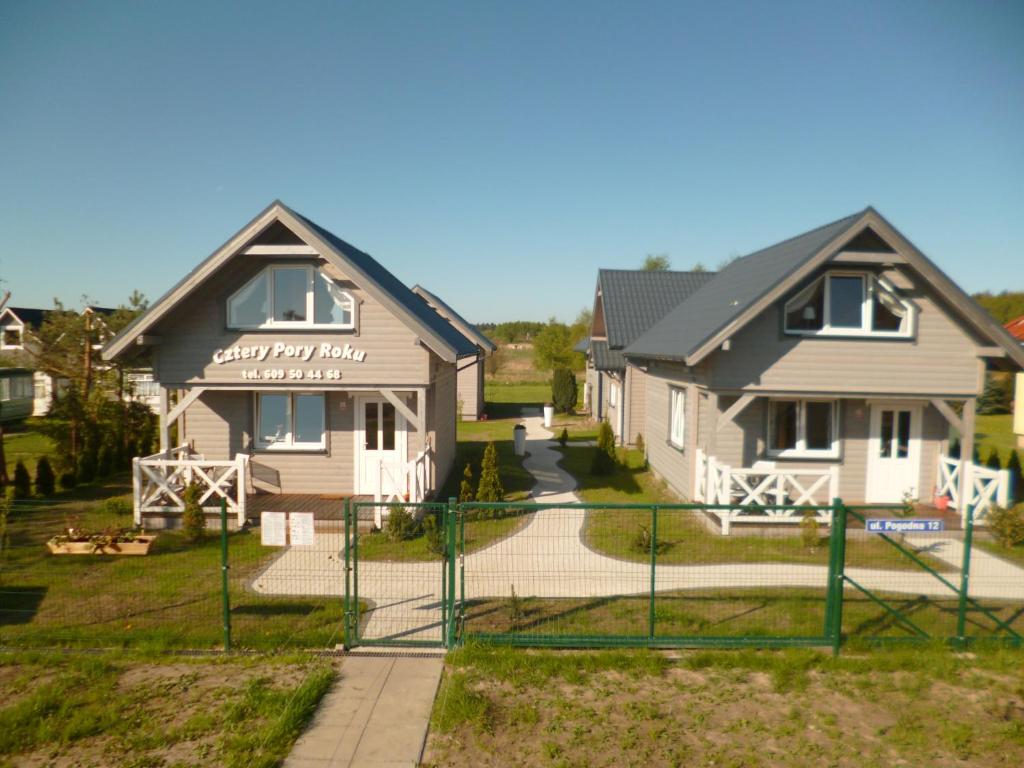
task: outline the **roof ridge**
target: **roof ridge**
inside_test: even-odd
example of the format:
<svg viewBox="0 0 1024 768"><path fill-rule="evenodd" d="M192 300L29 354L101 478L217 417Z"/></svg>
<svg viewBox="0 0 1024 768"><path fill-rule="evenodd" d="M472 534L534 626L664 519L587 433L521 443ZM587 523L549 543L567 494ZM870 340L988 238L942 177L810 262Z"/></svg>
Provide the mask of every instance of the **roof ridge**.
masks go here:
<svg viewBox="0 0 1024 768"><path fill-rule="evenodd" d="M731 262L728 266L771 249L781 246L804 237L834 226L846 221L861 217L865 215L873 210L870 205L859 211L839 218L830 222L782 240L778 241L767 246L743 255Z"/></svg>

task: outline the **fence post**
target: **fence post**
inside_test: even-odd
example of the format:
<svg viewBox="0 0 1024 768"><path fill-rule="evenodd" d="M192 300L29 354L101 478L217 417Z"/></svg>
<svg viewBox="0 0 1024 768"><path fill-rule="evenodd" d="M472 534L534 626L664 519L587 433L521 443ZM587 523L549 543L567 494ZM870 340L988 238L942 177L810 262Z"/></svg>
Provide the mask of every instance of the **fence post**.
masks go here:
<svg viewBox="0 0 1024 768"><path fill-rule="evenodd" d="M228 570L229 566L227 519L227 500L222 497L220 505L220 519L221 529L220 533L221 553L222 589L222 622L224 650L227 652L231 650L231 629Z"/></svg>
<svg viewBox="0 0 1024 768"><path fill-rule="evenodd" d="M347 652L351 647L351 583L350 537L351 529L349 501L347 497L343 504L344 526L344 594L343 617L343 647Z"/></svg>
<svg viewBox="0 0 1024 768"><path fill-rule="evenodd" d="M841 499L837 497L832 500L831 516L833 521L830 534L828 574L825 613L825 635L831 642L833 655L839 655L842 638L842 614L844 596L843 581L844 581L847 510Z"/></svg>
<svg viewBox="0 0 1024 768"><path fill-rule="evenodd" d="M454 512L457 506L457 499L450 496L446 511L448 544L447 549L448 556L446 566L448 574L448 594L444 596L448 606L448 623L445 628L446 646L450 651L455 645L455 633L447 630L455 628L452 622L455 605L455 575L457 541L456 536L455 516Z"/></svg>
<svg viewBox="0 0 1024 768"><path fill-rule="evenodd" d="M655 609L656 579L657 537L658 513L658 507L654 505L651 509L652 517L650 551L650 592L648 626L648 637L653 640L655 636L655 629L656 613Z"/></svg>
<svg viewBox="0 0 1024 768"><path fill-rule="evenodd" d="M967 644L966 631L966 616L968 597L970 565L973 542L974 512L974 503L967 503L965 510L965 527L963 545L962 569L961 574L957 623L957 643L963 649Z"/></svg>

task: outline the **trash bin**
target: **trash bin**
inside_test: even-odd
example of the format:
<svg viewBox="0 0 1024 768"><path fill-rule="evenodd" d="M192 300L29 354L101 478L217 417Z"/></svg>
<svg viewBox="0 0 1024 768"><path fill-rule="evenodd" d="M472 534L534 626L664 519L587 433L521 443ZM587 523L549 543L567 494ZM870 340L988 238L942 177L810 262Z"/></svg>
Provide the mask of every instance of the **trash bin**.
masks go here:
<svg viewBox="0 0 1024 768"><path fill-rule="evenodd" d="M517 424L514 428L514 455L521 456L525 455L526 437L526 430L525 426L521 424Z"/></svg>
<svg viewBox="0 0 1024 768"><path fill-rule="evenodd" d="M545 428L551 428L554 414L554 406L550 404L545 404L543 411L543 424Z"/></svg>

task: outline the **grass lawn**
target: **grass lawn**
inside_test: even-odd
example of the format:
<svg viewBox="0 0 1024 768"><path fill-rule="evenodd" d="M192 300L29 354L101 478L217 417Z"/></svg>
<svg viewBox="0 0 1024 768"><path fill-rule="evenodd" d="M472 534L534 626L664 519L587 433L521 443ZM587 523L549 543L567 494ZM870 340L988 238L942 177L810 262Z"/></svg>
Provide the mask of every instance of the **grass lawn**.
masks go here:
<svg viewBox="0 0 1024 768"><path fill-rule="evenodd" d="M989 536L982 530L976 529L973 541L975 546L997 557L1024 567L1024 544L1009 548L1004 547L1000 543Z"/></svg>
<svg viewBox="0 0 1024 768"><path fill-rule="evenodd" d="M34 430L24 427L10 428L5 428L4 447L8 473L12 478L17 461L23 461L34 482L37 460L45 454L53 463L54 446L49 438Z"/></svg>
<svg viewBox="0 0 1024 768"><path fill-rule="evenodd" d="M0 644L25 647L55 646L80 647L217 648L222 641L220 535L210 532L201 543L189 544L178 532L161 532L149 555L140 557L50 555L45 542L69 523L90 531L132 526L130 515L119 516L105 510L100 502L74 499L60 503L18 504L12 512L8 524L8 545L0 561ZM229 535L231 617L234 642L238 647L259 649L326 648L341 641L342 599L329 597L273 597L260 595L248 589L251 580L279 551L261 546L259 532L242 531ZM128 490L123 485L90 489L110 495Z"/></svg>
<svg viewBox="0 0 1024 768"><path fill-rule="evenodd" d="M275 656L199 658L174 658L125 654L112 655L42 654L0 654L0 765L43 765L61 768L84 765L269 767L280 765L337 673L333 663L310 656Z"/></svg>
<svg viewBox="0 0 1024 768"><path fill-rule="evenodd" d="M828 527L822 527L817 546L807 547L796 530L785 536L782 531L771 531L772 536L736 533L726 537L709 530L696 511L659 511L657 562L668 564L746 563L771 562L828 565ZM585 501L596 503L679 503L678 499L645 466L640 451L620 451L621 463L610 476L590 475L590 463L595 448L570 445L563 449L562 467L579 481L579 496ZM646 510L595 510L588 513L584 534L585 543L596 551L621 559L647 563L650 558L649 540L644 537L651 528L651 513ZM861 538L851 533L847 545L847 566L915 570L919 568L893 546L878 538ZM919 554L929 565L939 571L953 571L952 567L926 554Z"/></svg>
<svg viewBox="0 0 1024 768"><path fill-rule="evenodd" d="M985 462L993 449L998 450L1000 459L1004 466L1009 457L1010 451L1016 449L1016 436L1012 430L1013 414L1003 414L999 415L980 415L976 417L976 440L979 446L980 459ZM1024 465L1024 449L1018 449L1019 457Z"/></svg>
<svg viewBox="0 0 1024 768"><path fill-rule="evenodd" d="M654 638L711 637L820 637L824 634L825 595L824 582L821 589L749 588L692 590L656 593L654 602L655 618ZM466 608L466 638L491 634L515 634L525 639L553 637L649 637L650 594L581 599L557 599L520 597L514 606L510 598L471 601ZM915 631L861 594L848 589L844 597L843 626L846 639L862 643L874 638L912 638ZM932 598L902 594L880 595L931 637L944 638L956 636L957 599L951 591L949 598ZM1019 633L1024 633L1024 618L1021 604L984 600L983 605ZM968 636L988 639L997 636L998 625L973 606L969 611Z"/></svg>
<svg viewBox="0 0 1024 768"><path fill-rule="evenodd" d="M387 561L419 561L440 560L441 556L424 534L405 541L391 541L384 532L361 533L358 544L360 560ZM465 552L470 553L487 546L517 531L528 522L529 515L517 515L499 519L481 520L466 520L464 534Z"/></svg>
<svg viewBox="0 0 1024 768"><path fill-rule="evenodd" d="M1024 669L1019 652L986 653L973 659L932 648L894 649L832 657L811 650L665 653L625 650L572 652L527 650L471 646L449 655L443 683L435 704L424 765L523 766L722 766L740 768L831 766L838 768L887 768L892 765L1009 768L1024 764Z"/></svg>

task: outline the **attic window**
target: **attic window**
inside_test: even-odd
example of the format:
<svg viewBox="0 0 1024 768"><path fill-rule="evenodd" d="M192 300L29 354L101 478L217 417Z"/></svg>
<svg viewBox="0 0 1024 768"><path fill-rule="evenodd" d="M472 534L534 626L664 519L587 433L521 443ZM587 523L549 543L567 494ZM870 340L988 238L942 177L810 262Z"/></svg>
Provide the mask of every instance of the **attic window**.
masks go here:
<svg viewBox="0 0 1024 768"><path fill-rule="evenodd" d="M254 277L227 300L228 327L236 329L297 328L351 329L355 327L355 301L351 295L339 288L337 284L313 266L269 266Z"/></svg>
<svg viewBox="0 0 1024 768"><path fill-rule="evenodd" d="M0 326L0 349L22 349L22 327L13 325Z"/></svg>
<svg viewBox="0 0 1024 768"><path fill-rule="evenodd" d="M787 334L804 335L909 337L913 335L914 308L910 303L900 298L892 286L873 273L844 272L830 272L814 281L785 304L785 330Z"/></svg>

